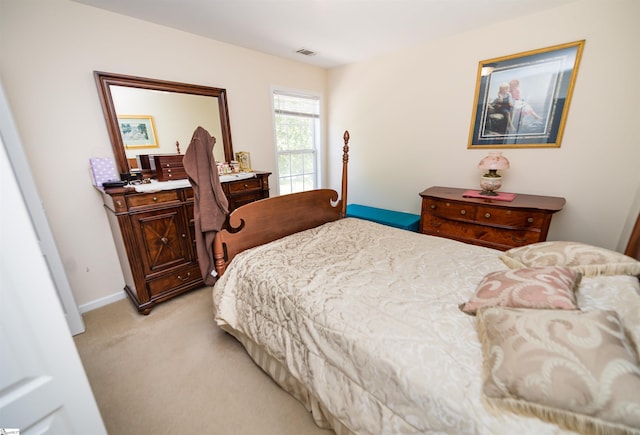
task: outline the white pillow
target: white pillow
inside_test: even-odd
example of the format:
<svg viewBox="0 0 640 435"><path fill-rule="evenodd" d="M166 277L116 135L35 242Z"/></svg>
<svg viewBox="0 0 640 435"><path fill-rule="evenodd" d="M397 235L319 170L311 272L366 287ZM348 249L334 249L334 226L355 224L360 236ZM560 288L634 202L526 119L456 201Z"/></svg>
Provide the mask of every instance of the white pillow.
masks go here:
<svg viewBox="0 0 640 435"><path fill-rule="evenodd" d="M586 276L611 275L640 275L640 262L633 258L611 250L577 242L563 241L547 241L510 249L499 257L509 267L514 269L526 267L563 266L572 268Z"/></svg>

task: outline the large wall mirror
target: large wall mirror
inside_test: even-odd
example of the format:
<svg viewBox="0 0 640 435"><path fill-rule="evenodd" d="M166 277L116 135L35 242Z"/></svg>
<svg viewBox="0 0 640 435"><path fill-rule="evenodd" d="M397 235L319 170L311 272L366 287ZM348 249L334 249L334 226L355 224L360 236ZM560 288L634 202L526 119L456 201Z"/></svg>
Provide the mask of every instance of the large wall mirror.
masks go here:
<svg viewBox="0 0 640 435"><path fill-rule="evenodd" d="M234 159L225 89L94 71L94 74L117 166L121 174L135 169L136 156L147 154L173 154L185 152L197 127L202 126L215 138L214 157L216 161L228 162ZM143 130L145 140L136 140L126 128L131 126L137 126Z"/></svg>

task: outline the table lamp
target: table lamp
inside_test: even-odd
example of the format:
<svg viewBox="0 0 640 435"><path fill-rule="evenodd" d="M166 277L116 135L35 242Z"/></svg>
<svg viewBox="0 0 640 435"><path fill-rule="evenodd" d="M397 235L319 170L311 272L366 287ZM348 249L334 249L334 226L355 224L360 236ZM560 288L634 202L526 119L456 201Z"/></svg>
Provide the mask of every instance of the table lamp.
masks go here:
<svg viewBox="0 0 640 435"><path fill-rule="evenodd" d="M496 172L502 169L508 169L510 166L508 159L502 156L502 152L497 151L495 152L490 152L489 155L483 158L478 165L478 168L489 170L481 177L480 184L482 190L479 194L487 196L496 196L499 194L496 191L501 188L502 180L502 176Z"/></svg>

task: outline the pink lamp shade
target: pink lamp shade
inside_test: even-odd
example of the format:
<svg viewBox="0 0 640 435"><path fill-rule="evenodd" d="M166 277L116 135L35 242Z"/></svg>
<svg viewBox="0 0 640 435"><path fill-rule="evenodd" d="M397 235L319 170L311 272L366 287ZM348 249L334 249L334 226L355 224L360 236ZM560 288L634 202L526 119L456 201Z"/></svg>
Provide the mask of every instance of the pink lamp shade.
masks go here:
<svg viewBox="0 0 640 435"><path fill-rule="evenodd" d="M509 160L506 157L502 156L502 152L490 152L488 156L484 157L478 164L478 168L490 170L508 169L510 166Z"/></svg>

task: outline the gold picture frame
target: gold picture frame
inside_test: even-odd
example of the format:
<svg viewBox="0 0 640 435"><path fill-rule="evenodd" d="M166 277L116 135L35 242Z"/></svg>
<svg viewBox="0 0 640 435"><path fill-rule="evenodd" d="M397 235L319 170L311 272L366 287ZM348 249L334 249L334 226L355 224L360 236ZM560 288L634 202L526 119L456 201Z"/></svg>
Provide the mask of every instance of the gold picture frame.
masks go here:
<svg viewBox="0 0 640 435"><path fill-rule="evenodd" d="M150 115L118 115L117 117L120 134L125 148L148 148L159 147L153 117Z"/></svg>
<svg viewBox="0 0 640 435"><path fill-rule="evenodd" d="M250 154L251 153L242 151L240 152L235 152L236 160L239 164L239 168L241 172L252 172L250 158Z"/></svg>
<svg viewBox="0 0 640 435"><path fill-rule="evenodd" d="M478 65L476 86L468 148L513 148L560 147L582 52L586 40L572 42L482 61Z"/></svg>

